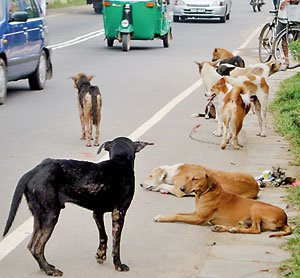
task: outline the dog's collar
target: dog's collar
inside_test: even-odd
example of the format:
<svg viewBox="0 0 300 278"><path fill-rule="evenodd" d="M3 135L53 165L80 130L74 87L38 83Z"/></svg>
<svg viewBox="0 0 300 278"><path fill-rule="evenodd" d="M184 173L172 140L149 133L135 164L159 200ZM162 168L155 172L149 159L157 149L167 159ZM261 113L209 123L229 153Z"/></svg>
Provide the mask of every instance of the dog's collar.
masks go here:
<svg viewBox="0 0 300 278"><path fill-rule="evenodd" d="M203 191L199 194L199 197L204 195L208 193L212 188L213 186L212 185L208 185L208 187Z"/></svg>
<svg viewBox="0 0 300 278"><path fill-rule="evenodd" d="M216 96L216 94L214 93L210 95L208 99L208 101L212 101Z"/></svg>

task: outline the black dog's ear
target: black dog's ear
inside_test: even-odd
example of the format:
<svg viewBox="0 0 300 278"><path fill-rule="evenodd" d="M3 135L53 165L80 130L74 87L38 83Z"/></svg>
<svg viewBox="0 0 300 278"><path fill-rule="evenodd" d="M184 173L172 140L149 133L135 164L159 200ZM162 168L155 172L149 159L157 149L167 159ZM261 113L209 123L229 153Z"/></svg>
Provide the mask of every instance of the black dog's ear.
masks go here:
<svg viewBox="0 0 300 278"><path fill-rule="evenodd" d="M138 152L148 145L154 145L154 143L147 142L137 141L133 143L134 145L135 152Z"/></svg>
<svg viewBox="0 0 300 278"><path fill-rule="evenodd" d="M107 151L110 149L111 145L112 142L110 141L106 141L108 142L103 143L99 148L97 152L98 155L102 150L103 148Z"/></svg>

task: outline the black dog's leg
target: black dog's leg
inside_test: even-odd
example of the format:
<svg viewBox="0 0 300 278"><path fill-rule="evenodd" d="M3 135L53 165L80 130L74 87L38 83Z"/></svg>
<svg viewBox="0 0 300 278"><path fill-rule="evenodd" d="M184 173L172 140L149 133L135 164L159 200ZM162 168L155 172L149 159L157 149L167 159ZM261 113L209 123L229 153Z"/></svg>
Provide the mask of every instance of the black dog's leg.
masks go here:
<svg viewBox="0 0 300 278"><path fill-rule="evenodd" d="M105 227L103 219L103 213L101 212L94 212L93 215L94 218L98 228L99 234L99 246L95 257L98 263L103 264L106 259L107 244L107 240L108 238L105 229Z"/></svg>
<svg viewBox="0 0 300 278"><path fill-rule="evenodd" d="M46 274L50 276L62 276L63 272L57 269L52 265L47 262L45 258L44 253L45 246L51 235L57 222L60 211L59 209L57 212L48 212L47 215L43 215L43 223L41 223L35 215L34 218L34 230L33 235L31 241L28 246L28 248L39 265L41 270L45 271Z"/></svg>
<svg viewBox="0 0 300 278"><path fill-rule="evenodd" d="M113 258L113 262L115 266L115 270L120 271L129 271L129 267L125 264L121 264L120 253L120 245L121 235L124 223L125 215L126 211L121 211L118 209L114 209L112 213L112 224L113 244L113 250L112 254Z"/></svg>

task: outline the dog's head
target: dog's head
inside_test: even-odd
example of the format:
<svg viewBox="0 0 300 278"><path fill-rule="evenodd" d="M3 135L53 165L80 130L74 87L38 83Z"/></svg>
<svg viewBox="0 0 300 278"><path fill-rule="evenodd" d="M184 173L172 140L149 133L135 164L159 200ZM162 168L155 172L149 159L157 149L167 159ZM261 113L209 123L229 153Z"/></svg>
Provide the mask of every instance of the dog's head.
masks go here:
<svg viewBox="0 0 300 278"><path fill-rule="evenodd" d="M148 145L153 145L153 143L138 141L134 142L128 138L126 137L118 137L111 141L108 141L102 144L99 148L97 152L98 155L100 153L102 149L104 149L109 152L110 159L112 159L120 161L120 162L129 161L133 164L135 157L135 153L139 152L141 150Z"/></svg>
<svg viewBox="0 0 300 278"><path fill-rule="evenodd" d="M158 167L154 169L153 169L151 173L145 180L140 186L148 190L156 191L160 184L162 184L167 176L167 171L162 167Z"/></svg>
<svg viewBox="0 0 300 278"><path fill-rule="evenodd" d="M193 61L198 65L200 75L201 75L202 70L205 64L206 64L212 67L216 68L217 66L217 62L210 62L206 61L200 62Z"/></svg>
<svg viewBox="0 0 300 278"><path fill-rule="evenodd" d="M213 84L211 88L211 92L216 94L217 95L221 93L226 94L230 89L230 87L228 83L227 85L226 79L227 78L223 77L222 78Z"/></svg>
<svg viewBox="0 0 300 278"><path fill-rule="evenodd" d="M267 67L268 66L270 70L269 71L269 76L279 71L280 69L281 71L282 64L281 62L277 60L278 61L271 61L267 63Z"/></svg>
<svg viewBox="0 0 300 278"><path fill-rule="evenodd" d="M179 167L178 170L177 174L174 178L174 183L179 184L180 186L180 190L187 194L195 193L196 195L200 196L212 189L215 182L214 178L210 176L209 175L207 171L202 167L198 165L194 165L186 164Z"/></svg>
<svg viewBox="0 0 300 278"><path fill-rule="evenodd" d="M77 75L71 77L72 81L73 79L74 84L74 88L79 89L80 89L83 84L87 84L90 85L90 81L94 78L94 75L88 75L84 73L80 73L76 74Z"/></svg>
<svg viewBox="0 0 300 278"><path fill-rule="evenodd" d="M220 48L216 48L213 50L212 57L212 61L214 62L220 59L221 57L221 53Z"/></svg>

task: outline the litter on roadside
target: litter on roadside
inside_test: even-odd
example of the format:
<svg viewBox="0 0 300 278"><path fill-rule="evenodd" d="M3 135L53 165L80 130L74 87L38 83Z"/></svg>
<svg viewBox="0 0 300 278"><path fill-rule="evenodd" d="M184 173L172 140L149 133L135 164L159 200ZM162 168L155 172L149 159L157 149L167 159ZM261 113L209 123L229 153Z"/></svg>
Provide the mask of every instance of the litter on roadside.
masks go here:
<svg viewBox="0 0 300 278"><path fill-rule="evenodd" d="M278 167L272 167L272 170L269 170L263 171L262 176L261 174L258 178L257 176L256 179L258 183L261 188L269 186L273 186L278 187L284 185L293 185L293 187L296 180L296 179L292 177L287 177L285 172L284 172L282 168ZM296 181L299 182L295 185L300 185L300 181Z"/></svg>

